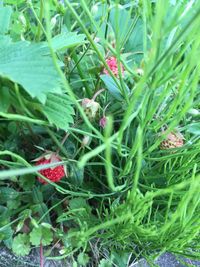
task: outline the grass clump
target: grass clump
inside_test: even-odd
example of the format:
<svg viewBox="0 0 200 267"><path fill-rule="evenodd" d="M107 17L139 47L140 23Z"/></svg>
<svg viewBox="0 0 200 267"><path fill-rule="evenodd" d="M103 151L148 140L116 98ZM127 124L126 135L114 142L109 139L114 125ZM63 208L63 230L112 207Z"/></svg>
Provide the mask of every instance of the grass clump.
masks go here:
<svg viewBox="0 0 200 267"><path fill-rule="evenodd" d="M199 145L200 128L199 119L199 81L200 69L198 59L200 48L199 28L200 22L200 3L192 1L106 1L90 1L82 0L78 3L71 1L20 1L6 1L0 10L0 21L4 16L4 24L0 22L0 100L0 162L1 166L0 177L0 238L5 245L19 255L28 254L33 246L38 247L49 246L48 257L58 259L69 257L74 264L97 266L125 266L130 262L145 257L150 263L155 256L166 251L196 259L200 259L199 248L199 234L200 226L199 215L200 205L199 188L200 180ZM50 251L56 247L57 256L53 256ZM118 253L124 263L120 263Z"/></svg>

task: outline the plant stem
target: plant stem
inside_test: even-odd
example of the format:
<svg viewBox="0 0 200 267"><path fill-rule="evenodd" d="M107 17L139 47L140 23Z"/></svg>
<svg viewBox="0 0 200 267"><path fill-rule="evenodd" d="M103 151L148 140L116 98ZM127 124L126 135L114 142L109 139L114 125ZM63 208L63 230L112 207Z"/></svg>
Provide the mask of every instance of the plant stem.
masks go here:
<svg viewBox="0 0 200 267"><path fill-rule="evenodd" d="M85 87L87 95L90 98L92 96L92 92L86 81L87 81L87 78L82 69L79 63L80 61L77 56L76 52L73 52L72 55L72 57L76 65L78 71L81 78L82 80L83 78L83 84Z"/></svg>
<svg viewBox="0 0 200 267"><path fill-rule="evenodd" d="M104 91L106 90L104 89L100 89L100 90L96 92L92 98L92 100L94 100L95 102L95 100L99 94L100 94Z"/></svg>
<svg viewBox="0 0 200 267"><path fill-rule="evenodd" d="M43 17L44 5L43 0L40 0L40 10L39 21L42 22ZM38 23L38 29L36 37L36 41L39 42L40 41L41 31L42 30L41 23Z"/></svg>
<svg viewBox="0 0 200 267"><path fill-rule="evenodd" d="M42 240L40 243L40 267L43 267L44 266L43 257L43 251Z"/></svg>

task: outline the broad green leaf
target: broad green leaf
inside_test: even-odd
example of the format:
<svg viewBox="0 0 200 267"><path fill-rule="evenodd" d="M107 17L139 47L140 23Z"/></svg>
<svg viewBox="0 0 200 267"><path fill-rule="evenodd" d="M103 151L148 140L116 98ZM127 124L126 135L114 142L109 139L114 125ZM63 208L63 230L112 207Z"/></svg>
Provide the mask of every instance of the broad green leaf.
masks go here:
<svg viewBox="0 0 200 267"><path fill-rule="evenodd" d="M50 245L53 239L53 234L51 230L50 229L43 226L39 226L38 228L34 228L30 234L30 243L31 241L32 245L39 246L42 241L43 246Z"/></svg>
<svg viewBox="0 0 200 267"><path fill-rule="evenodd" d="M29 236L26 234L19 234L13 239L12 248L13 252L17 255L19 256L23 256L28 255L31 249L30 246Z"/></svg>
<svg viewBox="0 0 200 267"><path fill-rule="evenodd" d="M35 246L39 246L41 242L42 236L42 231L41 227L37 228L34 228L30 234L30 240L31 244Z"/></svg>
<svg viewBox="0 0 200 267"><path fill-rule="evenodd" d="M1 35L0 33L0 47L2 47L10 44L11 43L11 39L10 36L6 35Z"/></svg>
<svg viewBox="0 0 200 267"><path fill-rule="evenodd" d="M135 26L130 36L125 45L125 51L128 52L142 52L143 50L143 22L140 18L135 25Z"/></svg>
<svg viewBox="0 0 200 267"><path fill-rule="evenodd" d="M85 36L82 34L76 35L78 34L73 32L69 32L67 33L62 33L56 36L52 39L52 46L55 51L61 50L69 48L82 44L84 42Z"/></svg>
<svg viewBox="0 0 200 267"><path fill-rule="evenodd" d="M12 8L9 6L5 7L1 7L0 10L0 34L4 34L8 31L10 22L10 20L12 12Z"/></svg>
<svg viewBox="0 0 200 267"><path fill-rule="evenodd" d="M23 41L7 44L3 41L0 41L1 50L0 51L0 76L10 79L10 80L19 84L24 88L31 97L37 97L43 104L46 99L46 94L53 91L60 92L60 81L59 76L55 68L52 60L49 54L49 48L41 44L31 44L27 42Z"/></svg>
<svg viewBox="0 0 200 267"><path fill-rule="evenodd" d="M109 91L113 97L114 97L118 100L123 100L122 94L121 93L115 82L112 77L109 77L111 76L104 74L106 75L101 75L100 77L104 83L106 87ZM126 86L125 85L127 93L129 93L129 88Z"/></svg>
<svg viewBox="0 0 200 267"><path fill-rule="evenodd" d="M74 115L74 111L71 105L72 104L68 96L64 94L48 94L47 99L45 106L41 107L44 114L47 118L50 123L61 129L66 130L68 129L70 123L73 123L73 120L72 115Z"/></svg>

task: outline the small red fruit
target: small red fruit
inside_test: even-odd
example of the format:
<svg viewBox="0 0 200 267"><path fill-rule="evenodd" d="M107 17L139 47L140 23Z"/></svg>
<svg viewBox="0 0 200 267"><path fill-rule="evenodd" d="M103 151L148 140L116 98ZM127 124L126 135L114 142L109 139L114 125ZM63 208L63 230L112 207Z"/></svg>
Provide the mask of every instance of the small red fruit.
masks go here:
<svg viewBox="0 0 200 267"><path fill-rule="evenodd" d="M118 69L117 60L115 57L108 57L110 58L106 59L106 63L107 63L110 69L116 77L119 77L119 73ZM120 65L122 76L124 76L124 68L121 62ZM105 67L103 70L104 73L109 75L109 73L107 69Z"/></svg>
<svg viewBox="0 0 200 267"><path fill-rule="evenodd" d="M52 182L59 182L65 175L65 169L63 165L58 166L38 171L40 174L44 176ZM56 162L60 162L61 160L58 156L52 153L53 154L48 154L43 156L38 159L35 165L38 166L52 163ZM40 177L38 177L39 182L43 184L47 184L47 181L46 181Z"/></svg>

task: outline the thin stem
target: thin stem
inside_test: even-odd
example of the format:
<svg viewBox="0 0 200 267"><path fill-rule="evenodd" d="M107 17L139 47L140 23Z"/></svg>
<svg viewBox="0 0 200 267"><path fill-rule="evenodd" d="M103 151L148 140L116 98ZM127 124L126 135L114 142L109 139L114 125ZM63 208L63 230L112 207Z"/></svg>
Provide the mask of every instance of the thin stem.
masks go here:
<svg viewBox="0 0 200 267"><path fill-rule="evenodd" d="M59 63L58 65L57 57L52 47L51 42L51 34L49 16L49 6L48 2L45 2L45 8L46 6L45 13L47 29L47 35L46 35L48 43L50 50L51 55L56 69L61 78L63 84L66 91L69 95L74 103L77 107L81 115L88 127L92 130L102 139L103 139L103 137L101 133L93 126L87 117L83 109L77 100L76 97L73 92L61 69L60 68Z"/></svg>
<svg viewBox="0 0 200 267"><path fill-rule="evenodd" d="M65 0L65 2L68 7L73 15L74 16L81 27L86 35L88 39L91 44L91 45L97 54L99 58L102 62L105 67L115 82L118 87L119 87L119 84L116 78L110 69L106 61L97 47L93 39L85 26L81 20L79 16L73 7L71 3L67 0ZM89 13L87 8L85 4L81 1L83 5L83 6L87 13L90 19L91 15L90 13Z"/></svg>
<svg viewBox="0 0 200 267"><path fill-rule="evenodd" d="M80 76L83 81L83 85L85 86L86 92L89 98L90 97L92 96L92 91L89 86L87 82L87 77L84 73L79 63L80 63L80 59L79 61L76 53L77 52L73 52L72 55L72 57L75 63L75 65L77 68L78 72Z"/></svg>
<svg viewBox="0 0 200 267"><path fill-rule="evenodd" d="M43 253L43 248L42 241L41 239L40 246L40 267L43 267L44 265L44 263L43 258L44 260Z"/></svg>
<svg viewBox="0 0 200 267"><path fill-rule="evenodd" d="M41 22L43 17L44 5L43 0L40 0L40 10L39 21ZM36 36L36 41L39 42L40 41L41 31L42 30L41 23L38 22L38 30Z"/></svg>
<svg viewBox="0 0 200 267"><path fill-rule="evenodd" d="M104 89L100 89L100 90L96 92L92 98L92 100L94 100L95 102L95 100L99 94L100 94L104 91L106 90Z"/></svg>

